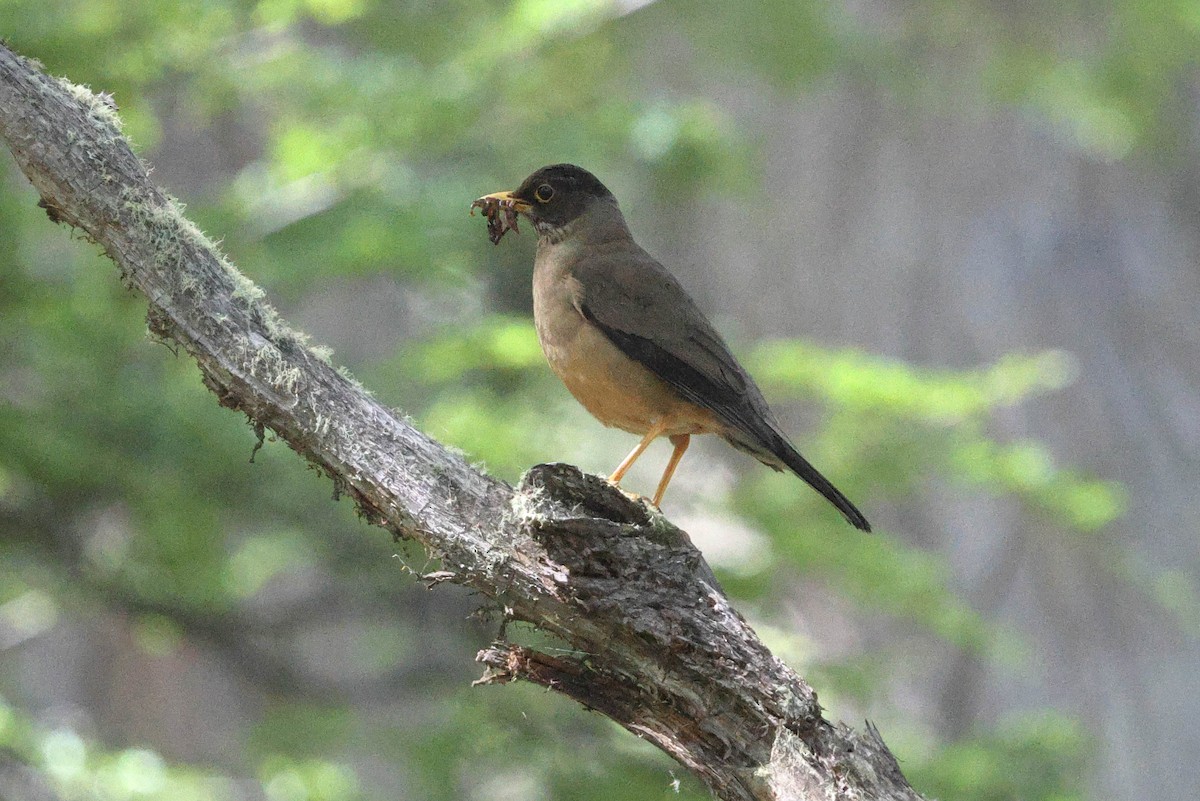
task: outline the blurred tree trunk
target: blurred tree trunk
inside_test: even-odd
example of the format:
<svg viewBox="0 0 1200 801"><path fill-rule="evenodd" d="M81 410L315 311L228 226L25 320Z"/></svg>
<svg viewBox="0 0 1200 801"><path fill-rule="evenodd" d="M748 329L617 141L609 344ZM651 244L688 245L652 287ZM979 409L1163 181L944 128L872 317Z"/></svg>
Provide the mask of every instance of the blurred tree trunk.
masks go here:
<svg viewBox="0 0 1200 801"><path fill-rule="evenodd" d="M725 799L917 799L875 728L863 734L825 721L812 688L770 653L727 600L686 534L640 503L567 465L531 469L518 489L487 477L387 410L305 345L303 336L287 328L260 294L180 212L177 205L149 182L145 167L120 136L115 108L108 99L42 74L36 67L0 45L0 134L35 187L50 218L79 228L118 264L125 282L148 297L150 332L187 350L223 406L246 413L261 436L268 427L332 479L339 493L349 495L365 517L400 537L417 539L441 559L443 569L423 577L432 584L448 580L477 589L503 610L504 618L526 621L565 640L574 651L556 657L501 640L478 656L487 666L484 683L522 678L559 691L658 745Z"/></svg>

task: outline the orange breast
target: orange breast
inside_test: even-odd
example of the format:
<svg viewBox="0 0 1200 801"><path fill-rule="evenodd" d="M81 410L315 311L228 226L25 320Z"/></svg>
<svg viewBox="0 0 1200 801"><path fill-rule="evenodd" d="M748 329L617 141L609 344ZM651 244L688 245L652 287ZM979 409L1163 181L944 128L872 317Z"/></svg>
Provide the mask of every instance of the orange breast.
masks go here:
<svg viewBox="0 0 1200 801"><path fill-rule="evenodd" d="M576 399L604 424L642 435L657 421L667 420L667 434L697 434L718 431L719 425L710 412L683 399L666 383L642 365L626 356L606 336L572 308L563 311L575 319L559 319L547 325L538 324L540 340L550 365Z"/></svg>
<svg viewBox="0 0 1200 801"><path fill-rule="evenodd" d="M585 320L574 302L581 288L568 269L572 257L567 244L557 246L540 243L533 279L534 315L540 343L550 365L576 399L604 424L642 435L659 421L667 421L666 435L718 432L723 428L710 412L683 399L665 382L639 363L625 355L600 330Z"/></svg>

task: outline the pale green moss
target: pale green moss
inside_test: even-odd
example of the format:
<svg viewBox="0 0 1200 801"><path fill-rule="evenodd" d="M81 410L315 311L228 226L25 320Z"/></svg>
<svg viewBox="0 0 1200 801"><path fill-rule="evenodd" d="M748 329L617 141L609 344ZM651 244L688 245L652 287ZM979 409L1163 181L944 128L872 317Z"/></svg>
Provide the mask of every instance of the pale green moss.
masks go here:
<svg viewBox="0 0 1200 801"><path fill-rule="evenodd" d="M502 523L509 524L525 524L542 518L542 514L539 510L546 500L546 489L539 485L524 485L525 476L523 474L518 485L522 488L513 494L509 509L502 515Z"/></svg>
<svg viewBox="0 0 1200 801"><path fill-rule="evenodd" d="M332 366L333 348L322 345L313 345L308 348L310 354L319 361L327 365Z"/></svg>
<svg viewBox="0 0 1200 801"><path fill-rule="evenodd" d="M63 78L53 78L56 82L84 107L90 120L99 127L112 130L106 138L113 138L115 134L119 134L123 128L123 122L118 114L117 107L111 96L107 93L95 94L88 86L76 84Z"/></svg>
<svg viewBox="0 0 1200 801"><path fill-rule="evenodd" d="M365 387L356 379L348 368L343 365L337 368L337 373L357 390L369 397L374 398L373 393Z"/></svg>

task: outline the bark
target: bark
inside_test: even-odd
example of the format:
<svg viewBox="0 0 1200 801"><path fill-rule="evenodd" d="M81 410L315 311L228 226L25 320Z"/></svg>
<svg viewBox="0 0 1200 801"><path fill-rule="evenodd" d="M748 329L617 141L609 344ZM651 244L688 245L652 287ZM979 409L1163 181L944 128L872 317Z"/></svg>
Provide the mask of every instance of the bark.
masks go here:
<svg viewBox="0 0 1200 801"><path fill-rule="evenodd" d="M481 682L531 681L563 693L661 747L725 799L917 799L878 733L869 723L864 734L824 720L813 689L768 650L729 602L687 536L654 510L567 464L532 467L517 488L486 476L390 411L333 367L282 322L255 287L182 215L178 204L149 182L146 168L120 134L116 110L109 99L48 75L0 44L0 134L38 193L50 219L79 228L115 261L126 284L147 296L149 330L190 353L220 404L246 414L260 433L268 428L332 479L338 492L351 497L365 517L399 537L416 539L441 558L443 569L425 578L470 586L501 607L509 619L525 621L568 642L568 654L553 656L500 640L477 656L487 667Z"/></svg>

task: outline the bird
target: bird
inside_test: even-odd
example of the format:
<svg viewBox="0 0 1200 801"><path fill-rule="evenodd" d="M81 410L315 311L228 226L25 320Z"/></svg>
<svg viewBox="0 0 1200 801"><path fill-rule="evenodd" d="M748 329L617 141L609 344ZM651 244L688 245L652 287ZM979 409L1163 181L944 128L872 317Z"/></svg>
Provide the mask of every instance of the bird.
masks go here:
<svg viewBox="0 0 1200 801"><path fill-rule="evenodd" d="M594 174L573 164L561 163L537 169L515 189L481 196L471 206L484 208L494 244L523 217L531 222L538 237L532 280L535 329L547 362L573 396L601 423L641 436L641 440L607 478L616 487L653 440L666 436L674 448L652 499L658 508L693 435L714 434L777 471L791 470L837 508L851 525L866 532L872 528L859 509L799 453L787 438L757 385L677 279L635 241L614 195Z"/></svg>

